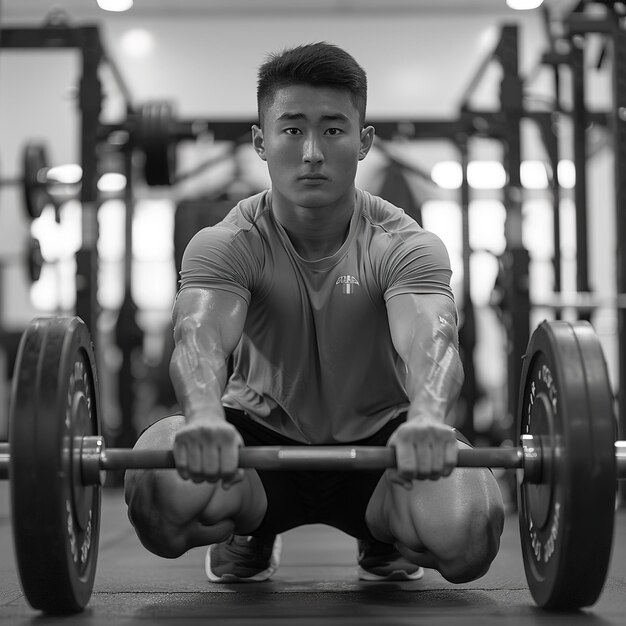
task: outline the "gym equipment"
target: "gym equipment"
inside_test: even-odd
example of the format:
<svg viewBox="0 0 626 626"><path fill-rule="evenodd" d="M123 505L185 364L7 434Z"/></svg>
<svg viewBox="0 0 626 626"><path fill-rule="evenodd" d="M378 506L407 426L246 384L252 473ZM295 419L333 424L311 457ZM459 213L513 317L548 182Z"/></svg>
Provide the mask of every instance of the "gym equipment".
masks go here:
<svg viewBox="0 0 626 626"><path fill-rule="evenodd" d="M47 173L50 168L46 144L34 141L29 141L22 147L21 159L23 176L16 179L0 179L0 186L21 186L24 206L30 219L39 218L44 208L53 201L47 189Z"/></svg>
<svg viewBox="0 0 626 626"><path fill-rule="evenodd" d="M51 319L30 324L22 337L16 361L9 432L11 443L10 466L12 511L14 518L14 541L19 574L26 597L33 607L48 613L71 613L84 608L91 594L97 557L100 515L100 493L97 487L84 484L80 477L80 447L83 436L99 434L96 369L90 335L85 325L77 319Z"/></svg>
<svg viewBox="0 0 626 626"><path fill-rule="evenodd" d="M173 107L170 103L163 101L155 101L146 103L141 107L138 118L136 130L135 142L144 154L144 176L147 186L169 186L174 184L177 162L176 154L177 138L174 131L174 114Z"/></svg>
<svg viewBox="0 0 626 626"><path fill-rule="evenodd" d="M29 215L32 219L38 218L41 214L43 210L51 201L50 196L46 188L46 175L49 168L49 161L47 157L47 150L44 144L33 142L29 142L24 147L22 153L23 178L22 183L24 204Z"/></svg>
<svg viewBox="0 0 626 626"><path fill-rule="evenodd" d="M45 261L42 253L40 241L35 237L29 234L25 245L26 249L23 253L14 254L0 255L0 268L15 266L23 266L30 281L34 283L39 280Z"/></svg>
<svg viewBox="0 0 626 626"><path fill-rule="evenodd" d="M518 470L521 545L530 592L538 605L546 609L569 610L593 604L602 592L610 558L617 479L626 477L626 441L615 441L615 419L607 370L599 340L588 322L544 322L533 332L523 363L517 431L520 447L460 449L458 467L510 467ZM99 427L98 382L92 343L87 327L78 317L34 319L22 336L14 373L10 414L11 444L0 444L0 477L10 477L16 559L24 593L31 606L53 615L80 612L88 603L93 586L97 556L101 488L105 471L135 468L175 468L172 450L106 449ZM356 470L395 467L395 449L386 447L297 446L241 448L239 466L270 470L318 469Z"/></svg>

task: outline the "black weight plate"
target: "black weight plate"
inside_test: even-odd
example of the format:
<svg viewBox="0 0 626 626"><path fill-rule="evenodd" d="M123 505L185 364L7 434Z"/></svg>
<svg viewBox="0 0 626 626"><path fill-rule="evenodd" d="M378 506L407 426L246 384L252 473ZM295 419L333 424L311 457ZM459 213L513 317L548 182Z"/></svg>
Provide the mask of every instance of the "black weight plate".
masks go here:
<svg viewBox="0 0 626 626"><path fill-rule="evenodd" d="M167 102L156 101L156 102L147 103L141 108L139 127L139 146L144 154L144 176L148 186L170 186L174 182L177 164L177 140L174 133L174 113L172 105Z"/></svg>
<svg viewBox="0 0 626 626"><path fill-rule="evenodd" d="M42 269L45 261L42 254L41 245L38 239L32 236L28 240L27 260L28 274L32 282L38 281L41 275Z"/></svg>
<svg viewBox="0 0 626 626"><path fill-rule="evenodd" d="M88 329L78 317L64 318L44 318L33 320L22 335L14 372L10 413L11 467L11 493L15 552L21 583L27 600L35 608L51 614L71 614L82 610L89 601L95 577L100 523L100 488L95 486L82 487L78 461L80 436L99 434L98 385L92 344Z"/></svg>
<svg viewBox="0 0 626 626"><path fill-rule="evenodd" d="M519 483L518 495L520 534L525 570L531 594L538 605L546 609L569 610L592 605L598 599L605 581L610 557L613 532L616 476L613 400L606 365L599 340L588 322L557 322L542 322L531 338L522 371L517 433L537 435L542 444L544 463L541 485Z"/></svg>
<svg viewBox="0 0 626 626"><path fill-rule="evenodd" d="M45 145L37 143L29 143L24 146L22 156L23 178L23 194L25 206L28 214L32 219L38 218L47 204L51 201L45 187L45 181L41 179L42 174L49 166Z"/></svg>

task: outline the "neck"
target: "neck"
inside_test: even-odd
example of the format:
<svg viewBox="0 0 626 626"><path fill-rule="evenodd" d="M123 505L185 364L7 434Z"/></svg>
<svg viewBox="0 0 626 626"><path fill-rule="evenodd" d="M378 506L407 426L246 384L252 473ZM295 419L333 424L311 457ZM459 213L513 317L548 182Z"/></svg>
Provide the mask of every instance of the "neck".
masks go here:
<svg viewBox="0 0 626 626"><path fill-rule="evenodd" d="M355 207L354 190L348 196L331 205L322 207L304 207L292 204L280 195L273 193L271 202L274 216L287 233L292 244L297 253L306 260L316 260L326 257L331 256L339 250L346 238Z"/></svg>

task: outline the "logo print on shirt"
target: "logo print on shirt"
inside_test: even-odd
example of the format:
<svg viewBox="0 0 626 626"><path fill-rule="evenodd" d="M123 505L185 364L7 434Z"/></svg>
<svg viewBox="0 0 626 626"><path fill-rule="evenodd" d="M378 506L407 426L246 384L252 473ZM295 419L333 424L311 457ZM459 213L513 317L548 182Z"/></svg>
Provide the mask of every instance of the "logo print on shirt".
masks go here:
<svg viewBox="0 0 626 626"><path fill-rule="evenodd" d="M335 285L342 285L342 292L347 295L354 293L354 286L360 284L356 277L349 275L343 275L338 278Z"/></svg>

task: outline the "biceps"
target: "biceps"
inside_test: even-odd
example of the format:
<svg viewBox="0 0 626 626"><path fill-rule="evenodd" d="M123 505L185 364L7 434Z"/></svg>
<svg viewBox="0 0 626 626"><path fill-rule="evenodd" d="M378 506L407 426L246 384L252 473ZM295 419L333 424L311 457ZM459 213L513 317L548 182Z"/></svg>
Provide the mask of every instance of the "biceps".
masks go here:
<svg viewBox="0 0 626 626"><path fill-rule="evenodd" d="M175 303L173 314L175 342L184 341L186 337L193 337L195 342L200 336L210 343L213 350L218 350L224 353L225 359L230 355L238 343L242 334L247 312L247 303L238 295L225 291L219 290L190 288L180 292Z"/></svg>
<svg viewBox="0 0 626 626"><path fill-rule="evenodd" d="M448 297L441 295L428 295L406 294L391 298L387 303L390 330L394 347L405 362L409 359L411 352L417 347L428 349L434 343L440 345L451 345L456 350L458 345L457 318L454 302Z"/></svg>

